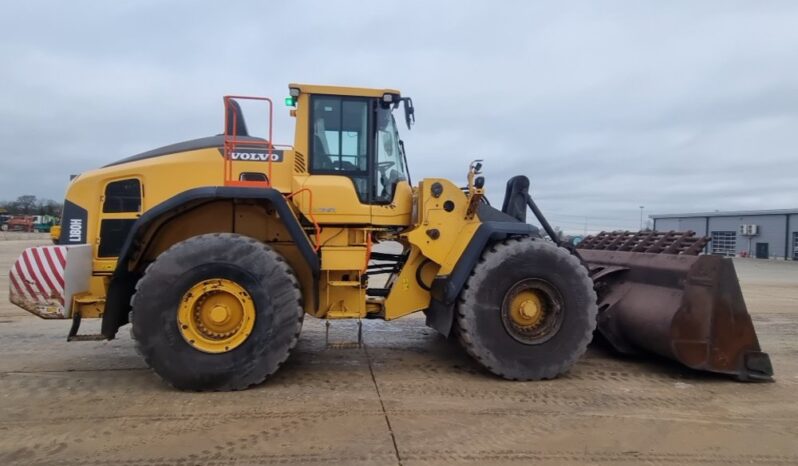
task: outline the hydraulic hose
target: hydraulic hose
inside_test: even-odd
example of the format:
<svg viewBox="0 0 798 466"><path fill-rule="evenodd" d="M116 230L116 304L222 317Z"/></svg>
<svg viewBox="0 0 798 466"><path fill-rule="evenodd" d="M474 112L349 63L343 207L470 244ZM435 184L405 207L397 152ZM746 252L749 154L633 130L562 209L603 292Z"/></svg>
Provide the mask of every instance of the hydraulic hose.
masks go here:
<svg viewBox="0 0 798 466"><path fill-rule="evenodd" d="M417 268L415 272L415 277L418 284L423 290L428 291L432 289L428 286L424 283L422 278L421 273L425 265L433 261L428 258L427 257Z"/></svg>

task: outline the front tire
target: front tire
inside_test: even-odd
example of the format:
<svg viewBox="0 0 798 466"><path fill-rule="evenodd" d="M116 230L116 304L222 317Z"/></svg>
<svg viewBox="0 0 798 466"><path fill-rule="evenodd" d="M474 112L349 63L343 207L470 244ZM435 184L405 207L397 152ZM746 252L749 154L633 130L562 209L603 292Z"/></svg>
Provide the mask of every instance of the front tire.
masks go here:
<svg viewBox="0 0 798 466"><path fill-rule="evenodd" d="M262 382L280 367L298 341L304 314L299 284L291 268L279 254L266 245L252 238L234 234L221 233L196 236L176 244L163 253L150 265L137 285L132 301L132 333L139 352L154 371L176 388L201 391L240 390Z"/></svg>
<svg viewBox="0 0 798 466"><path fill-rule="evenodd" d="M585 351L595 329L597 309L595 292L587 271L580 261L566 250L541 239L524 238L505 241L486 249L462 291L457 307L455 324L463 347L477 362L489 371L504 378L516 380L536 380L553 378L567 371Z"/></svg>

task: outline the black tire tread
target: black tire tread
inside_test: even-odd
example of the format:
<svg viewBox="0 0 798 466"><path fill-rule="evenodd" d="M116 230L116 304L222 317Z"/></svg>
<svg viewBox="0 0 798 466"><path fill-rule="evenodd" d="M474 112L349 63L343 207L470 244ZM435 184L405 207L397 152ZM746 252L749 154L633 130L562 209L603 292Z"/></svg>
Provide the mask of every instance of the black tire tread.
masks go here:
<svg viewBox="0 0 798 466"><path fill-rule="evenodd" d="M472 337L471 321L469 317L469 304L473 302L480 283L485 282L491 269L490 265L503 262L506 258L518 254L531 246L537 248L554 248L579 275L585 289L588 289L593 303L597 301L592 281L585 266L566 249L544 240L531 238L512 238L490 245L483 253L460 294L456 308L454 325L461 345L470 356L483 368L496 375L509 380L541 380L554 378L565 372L585 353L592 338L592 331L586 332L570 353L560 360L557 364L539 367L525 377L510 376L497 367L493 367L483 358L484 351ZM592 323L592 328L595 328L597 306L592 306L588 317Z"/></svg>
<svg viewBox="0 0 798 466"><path fill-rule="evenodd" d="M293 301L297 303L295 315L292 319L294 328L288 350L273 370L260 374L256 378L233 380L229 384L206 391L234 391L243 390L263 382L272 375L283 365L298 342L304 317L304 309L302 305L302 296L299 283L293 270L283 257L269 246L253 238L238 234L230 233L213 233L196 236L177 243L165 251L147 266L142 277L135 285L135 290L130 302L129 322L131 326L131 336L135 343L135 351L142 356L148 367L152 368L152 362L142 345L134 324L135 314L134 310L137 302L146 298L148 293L156 289L152 281L156 280L150 272L160 261L168 260L170 256L178 254L183 250L201 250L207 242L220 238L245 241L258 248L274 259L276 266L269 275L269 279L277 273L282 274L289 279L291 286L274 299L279 302L284 294L286 303ZM165 381L174 387L169 380ZM175 387L181 389L185 387Z"/></svg>

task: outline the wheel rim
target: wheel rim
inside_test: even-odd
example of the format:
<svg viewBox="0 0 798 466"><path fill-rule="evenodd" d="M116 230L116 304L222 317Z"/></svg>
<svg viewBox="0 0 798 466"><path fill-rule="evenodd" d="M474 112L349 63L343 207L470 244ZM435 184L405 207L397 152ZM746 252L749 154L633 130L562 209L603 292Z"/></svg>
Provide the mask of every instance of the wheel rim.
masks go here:
<svg viewBox="0 0 798 466"><path fill-rule="evenodd" d="M254 325L256 313L254 304L248 292L238 283L225 279L210 279L195 284L183 296L178 313L178 327L184 339L197 350L209 353L223 353L234 349L244 343L251 333Z"/></svg>
<svg viewBox="0 0 798 466"><path fill-rule="evenodd" d="M563 318L563 301L562 296L555 287L545 280L537 279L525 279L518 282L509 289L503 300L501 311L502 321L506 330L513 338L522 343L531 345L540 344L550 339L559 331Z"/></svg>

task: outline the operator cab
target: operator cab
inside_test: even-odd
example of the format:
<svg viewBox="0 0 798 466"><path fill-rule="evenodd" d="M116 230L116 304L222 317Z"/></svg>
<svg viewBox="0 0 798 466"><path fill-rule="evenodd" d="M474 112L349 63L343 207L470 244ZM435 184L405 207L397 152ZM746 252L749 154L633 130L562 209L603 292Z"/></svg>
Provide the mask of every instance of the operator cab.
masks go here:
<svg viewBox="0 0 798 466"><path fill-rule="evenodd" d="M308 146L310 174L345 176L351 180L361 205L391 204L394 199L397 184L402 181L410 183L403 143L400 139L393 111L403 103L408 130L414 120L412 101L408 98L402 98L397 91L345 88L326 86L291 85L292 96L308 98L298 101L306 103L308 115Z"/></svg>

